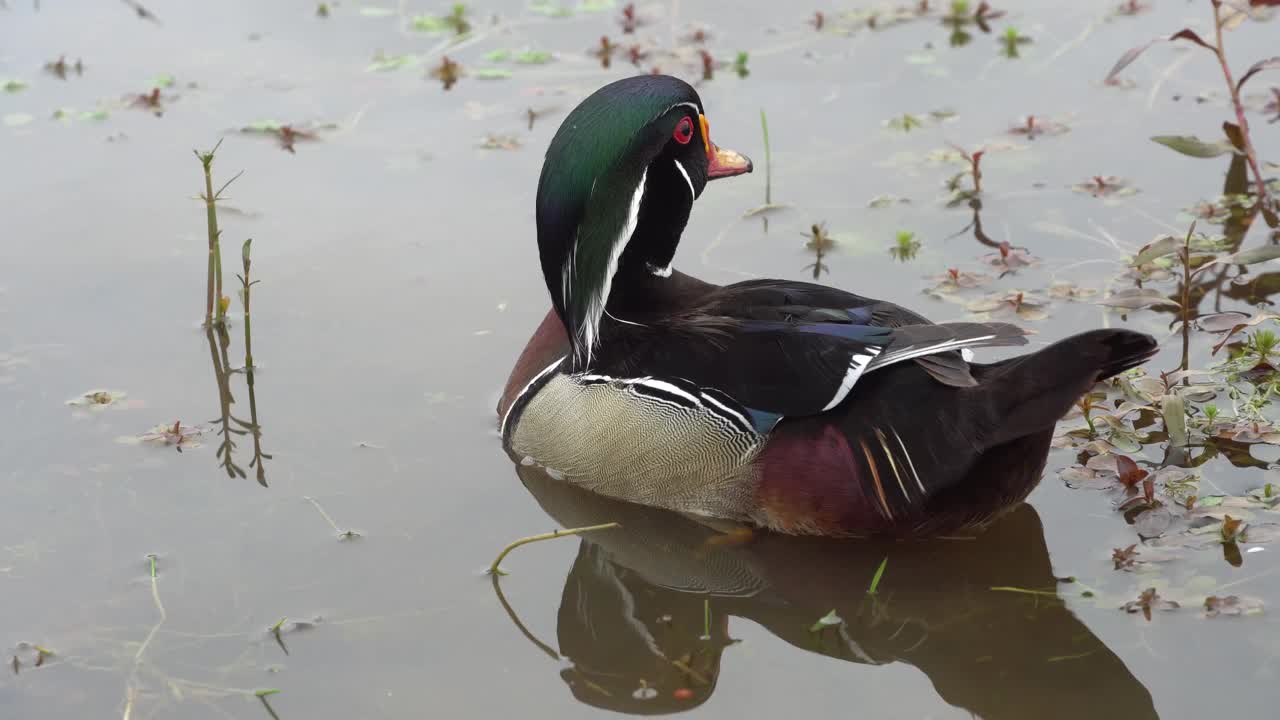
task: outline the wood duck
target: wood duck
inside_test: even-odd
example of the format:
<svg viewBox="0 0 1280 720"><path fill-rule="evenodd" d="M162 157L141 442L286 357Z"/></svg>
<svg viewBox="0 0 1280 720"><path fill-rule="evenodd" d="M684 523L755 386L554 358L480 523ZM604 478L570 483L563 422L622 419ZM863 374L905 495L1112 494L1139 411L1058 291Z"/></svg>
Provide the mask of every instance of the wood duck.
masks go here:
<svg viewBox="0 0 1280 720"><path fill-rule="evenodd" d="M702 102L692 86L674 77L647 75L616 81L597 90L567 115L546 152L537 192L536 217L540 261L553 306L515 364L498 407L503 444L516 461L541 465L558 478L612 498L676 511L713 523L822 536L928 536L982 527L1026 498L1040 477L1011 484L969 475L983 455L1028 435L1046 432L1095 383L1146 361L1157 349L1149 335L1118 329L1087 331L1025 355L989 364L970 363L971 348L1026 344L1023 331L1009 323L933 323L902 306L815 284L764 278L719 287L674 270L671 264L694 202L711 180L749 173L750 159L712 143Z"/></svg>

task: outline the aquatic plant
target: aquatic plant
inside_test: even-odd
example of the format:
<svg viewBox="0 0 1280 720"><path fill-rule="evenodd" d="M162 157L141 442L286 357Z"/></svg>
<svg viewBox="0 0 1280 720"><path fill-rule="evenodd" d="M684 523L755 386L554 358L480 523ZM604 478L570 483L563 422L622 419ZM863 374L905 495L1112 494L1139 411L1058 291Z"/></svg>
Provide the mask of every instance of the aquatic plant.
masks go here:
<svg viewBox="0 0 1280 720"><path fill-rule="evenodd" d="M1224 123L1223 130L1231 146L1243 153L1253 176L1258 209L1270 227L1280 227L1280 211L1272 197L1259 163L1241 93L1245 84L1258 73L1280 68L1280 56L1258 61L1248 68L1238 81L1234 79L1233 73L1225 54L1224 28L1240 11L1232 7L1233 17L1223 17L1223 0L1209 0L1213 13L1214 43L1208 42L1192 29L1184 28L1166 37L1157 38L1127 51L1116 63L1106 76L1106 82L1113 85L1121 72L1150 47L1159 42L1185 41L1211 52L1218 62L1235 117L1235 123ZM1201 143L1185 141L1180 144L1171 143L1166 138L1162 143L1184 154L1196 157L1210 157L1221 153L1205 154ZM1223 151L1231 149L1224 146Z"/></svg>
<svg viewBox="0 0 1280 720"><path fill-rule="evenodd" d="M203 153L193 150L203 169L204 191L199 196L204 202L206 210L206 222L208 245L207 282L205 326L225 325L229 298L223 295L222 269L220 241L216 204L227 187L239 177L239 172L220 187L216 193L213 189L212 168L217 150L221 147L222 139L211 150Z"/></svg>

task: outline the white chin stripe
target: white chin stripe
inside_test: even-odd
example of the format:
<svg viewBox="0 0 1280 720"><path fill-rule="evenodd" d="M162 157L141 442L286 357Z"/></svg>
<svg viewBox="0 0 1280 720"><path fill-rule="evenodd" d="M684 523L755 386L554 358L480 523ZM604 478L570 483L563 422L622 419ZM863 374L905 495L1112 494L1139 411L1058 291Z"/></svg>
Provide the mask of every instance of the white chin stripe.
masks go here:
<svg viewBox="0 0 1280 720"><path fill-rule="evenodd" d="M676 167L683 177L689 188L692 197L696 197L696 193L690 177L683 165L678 159L672 159Z"/></svg>
<svg viewBox="0 0 1280 720"><path fill-rule="evenodd" d="M659 267L651 263L646 263L649 273L657 277L666 278L671 276L672 272L672 266L668 265L664 267Z"/></svg>

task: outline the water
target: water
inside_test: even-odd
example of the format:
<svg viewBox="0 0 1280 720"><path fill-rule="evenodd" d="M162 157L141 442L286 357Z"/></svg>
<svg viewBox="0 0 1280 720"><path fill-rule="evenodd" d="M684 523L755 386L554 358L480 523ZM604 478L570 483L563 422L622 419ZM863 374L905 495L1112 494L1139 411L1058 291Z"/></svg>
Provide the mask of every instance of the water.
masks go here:
<svg viewBox="0 0 1280 720"><path fill-rule="evenodd" d="M0 645L19 665L0 676L0 713L7 717L267 717L258 690L280 717L588 716L599 707L753 717L779 713L881 717L1193 717L1216 711L1255 716L1270 707L1280 651L1273 616L1204 619L1197 605L1211 592L1280 599L1274 545L1231 567L1213 547L1144 573L1114 572L1110 552L1139 540L1104 493L1066 487L1058 475L1076 453L1056 450L1031 503L979 540L903 547L776 540L707 554L704 531L667 517L592 501L530 477L531 496L498 446L493 409L512 362L547 307L533 239L532 198L542 151L564 112L594 87L634 71L622 57L606 71L588 53L604 33L621 42L616 9L555 20L503 1L474 8L475 39L447 53L472 72L447 93L424 72L439 62L441 37L401 30L398 17L369 17L345 2L320 19L311 3L148 3L157 24L116 3L8 3L0 13L0 75L30 84L0 97L0 437ZM1148 141L1149 135L1194 134L1213 140L1230 114L1212 56L1190 47L1157 46L1125 73L1136 88L1104 87L1102 77L1127 47L1210 17L1200 3L1163 3L1139 17L1109 17L1110 3L1028 2L959 49L935 20L844 36L806 26L810 8L760 1L642 4L640 37L666 47L703 22L717 59L750 50L748 78L724 68L699 87L717 142L763 160L758 111L769 112L775 200L792 206L762 219L741 216L763 201L763 172L713 185L697 205L676 264L716 283L754 276L812 278L804 234L822 221L839 245L823 257L821 281L908 305L939 321L966 316L965 308L920 293L950 267L976 272L993 249L974 240L970 207L945 208L943 181L963 168L927 156L949 145L1015 144L985 156L981 227L990 240L1025 247L1040 263L964 296L1017 289L1040 293L1055 279L1101 290L1123 286L1121 259L1160 233L1185 233L1181 209L1221 194L1229 158L1189 159ZM214 166L219 185L241 170L221 213L229 296L242 239L253 236L253 424L244 372L244 340L238 299L226 340L202 330L206 249L199 163L190 154L225 138ZM1109 322L1167 335L1170 312L1115 314L1089 302L1052 299L1048 319L1027 321L1046 340ZM1278 452L1261 443L1201 465L1204 480L1231 496L1259 486ZM507 541L568 523L625 517L626 531L531 545L509 556L500 596L482 570ZM1271 275L1255 265L1250 283L1209 288L1200 311L1267 306ZM338 125L286 153L272 139L235 131L259 120ZM559 53L555 63L511 67L507 80L475 77L490 50L527 47ZM1232 32L1228 52L1238 69L1266 55L1273 21ZM118 442L175 421L207 430L195 448ZM1150 585L1185 607L1145 619L1116 609ZM1101 199L1069 188L1096 175L1125 177L1140 193ZM1028 113L1071 126L1068 133L1029 140L1005 131ZM234 437L232 477L219 453L224 384L235 429L261 431ZM948 109L956 118L903 132L883 127L891 117ZM420 67L367 73L376 52L429 54ZM166 74L162 116L121 106ZM127 392L114 406L88 411L65 402L97 388ZM1250 115L1263 160L1277 157L1275 129L1260 110ZM899 230L916 233L919 255L901 263L887 252ZM701 62L692 54L645 61L696 79ZM995 36L1011 24L1034 41L1006 59ZM64 53L85 68L62 81L40 68ZM1194 335L1191 365L1205 367L1216 336ZM1175 368L1182 350L1176 334L1151 367ZM477 147L488 134L519 139L513 151ZM865 591L884 557L889 558L875 599ZM1260 221L1243 240L1247 248L1267 242ZM868 208L878 195L904 196L910 203ZM1264 74L1250 83L1256 109L1268 84ZM809 632L832 609L845 623ZM68 123L48 118L57 108L75 108ZM527 109L550 110L528 130ZM78 119L102 104L106 120ZM406 15L446 9L413 3Z"/></svg>

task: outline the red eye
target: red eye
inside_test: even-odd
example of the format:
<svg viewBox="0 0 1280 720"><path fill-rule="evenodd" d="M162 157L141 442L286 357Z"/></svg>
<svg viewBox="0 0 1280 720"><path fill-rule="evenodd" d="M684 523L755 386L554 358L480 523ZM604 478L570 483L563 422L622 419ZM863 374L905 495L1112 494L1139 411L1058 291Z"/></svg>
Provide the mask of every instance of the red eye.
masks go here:
<svg viewBox="0 0 1280 720"><path fill-rule="evenodd" d="M691 119L685 115L678 123L673 133L674 139L681 144L688 144L691 140L693 136L693 128Z"/></svg>

